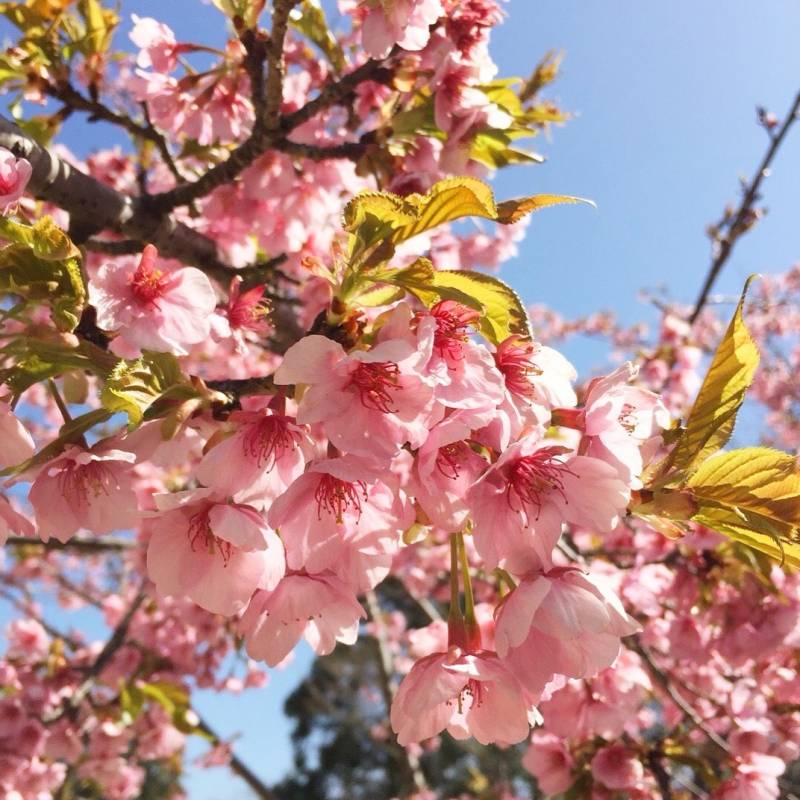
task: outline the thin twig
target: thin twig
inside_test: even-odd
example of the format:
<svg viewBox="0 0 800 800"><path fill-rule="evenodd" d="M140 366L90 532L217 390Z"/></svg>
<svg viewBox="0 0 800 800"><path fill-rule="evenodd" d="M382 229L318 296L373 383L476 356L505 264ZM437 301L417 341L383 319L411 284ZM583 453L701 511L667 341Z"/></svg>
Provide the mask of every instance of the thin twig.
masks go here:
<svg viewBox="0 0 800 800"><path fill-rule="evenodd" d="M143 590L140 590L123 616L95 660L86 671L86 676L63 706L45 720L48 724L54 722L66 714L74 715L83 701L95 685L99 676L119 649L125 644L129 628L134 616L143 602L146 596Z"/></svg>
<svg viewBox="0 0 800 800"><path fill-rule="evenodd" d="M277 795L262 782L258 777L240 758L230 751L230 758L229 765L232 771L245 781L252 791L262 800L278 800ZM201 717L200 717L196 727L202 731L216 744L220 744L223 740L215 730Z"/></svg>
<svg viewBox="0 0 800 800"><path fill-rule="evenodd" d="M136 547L136 542L116 537L90 538L75 537L66 542L62 542L54 539L45 542L37 538L30 538L22 536L9 536L6 541L7 546L41 547L47 550L75 550L83 552L123 551Z"/></svg>
<svg viewBox="0 0 800 800"><path fill-rule="evenodd" d="M739 207L729 222L725 222L726 233L717 239L718 249L688 321L691 325L695 322L705 305L709 294L717 278L730 255L737 240L750 227L747 223L754 211L753 207L759 196L758 191L763 180L769 173L769 167L792 125L796 120L800 111L800 93L798 93L781 127L775 135L771 136L770 145L755 174L748 185Z"/></svg>
<svg viewBox="0 0 800 800"><path fill-rule="evenodd" d="M715 745L728 755L730 752L730 748L726 741L710 728L699 714L672 684L670 678L656 663L649 649L641 641L637 635L633 635L622 640L624 644L639 655L645 663L653 677L659 685L692 723L696 727Z"/></svg>

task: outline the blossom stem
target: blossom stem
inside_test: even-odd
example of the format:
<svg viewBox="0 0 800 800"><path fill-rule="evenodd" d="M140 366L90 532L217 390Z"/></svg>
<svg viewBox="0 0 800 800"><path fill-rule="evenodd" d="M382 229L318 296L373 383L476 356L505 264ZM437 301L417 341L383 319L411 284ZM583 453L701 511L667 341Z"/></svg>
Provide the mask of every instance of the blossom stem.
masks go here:
<svg viewBox="0 0 800 800"><path fill-rule="evenodd" d="M477 626L474 603L474 597L464 539L463 532L458 532L456 536L462 576L464 587L464 618L466 622L468 630Z"/></svg>
<svg viewBox="0 0 800 800"><path fill-rule="evenodd" d="M463 616L460 605L458 572L459 566L459 547L458 538L459 534L451 534L450 541L450 604L448 618L448 628L452 631L454 626L459 627L463 625Z"/></svg>
<svg viewBox="0 0 800 800"><path fill-rule="evenodd" d="M56 383L51 377L48 381L48 385L50 392L63 419L64 423L68 423L72 421L72 417L65 402L64 401L59 392Z"/></svg>

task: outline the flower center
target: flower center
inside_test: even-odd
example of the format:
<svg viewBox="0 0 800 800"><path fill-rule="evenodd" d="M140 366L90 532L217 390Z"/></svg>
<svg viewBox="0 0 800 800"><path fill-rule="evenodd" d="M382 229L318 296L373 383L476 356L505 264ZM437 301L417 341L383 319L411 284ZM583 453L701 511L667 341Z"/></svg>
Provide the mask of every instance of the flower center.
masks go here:
<svg viewBox="0 0 800 800"><path fill-rule="evenodd" d="M138 266L131 278L131 289L136 299L143 304L154 304L165 292L169 284L169 276L155 268L155 260L157 256L157 249L151 245L147 245L144 249Z"/></svg>
<svg viewBox="0 0 800 800"><path fill-rule="evenodd" d="M541 370L530 360L536 351L536 345L522 339L518 335L514 335L501 342L494 355L495 364L504 377L507 389L513 394L525 398L531 398L535 393L535 388L531 381L531 376L543 374Z"/></svg>
<svg viewBox="0 0 800 800"><path fill-rule="evenodd" d="M277 460L287 452L296 448L299 438L299 434L290 428L287 418L273 413L246 427L242 435L242 444L245 455L256 460L259 468L265 467L267 471L273 469Z"/></svg>
<svg viewBox="0 0 800 800"><path fill-rule="evenodd" d="M213 555L218 551L222 557L224 566L227 567L231 557L233 546L232 544L215 536L211 529L209 517L209 508L195 514L191 517L188 530L188 536L193 553L199 548L205 549L209 555Z"/></svg>
<svg viewBox="0 0 800 800"><path fill-rule="evenodd" d="M317 503L317 518L321 519L323 511L330 515L334 515L338 523L342 523L344 514L350 508L356 515L360 516L362 508L362 499L367 500L366 486L363 481L349 482L337 478L325 472L321 477L315 493L315 499Z"/></svg>
<svg viewBox="0 0 800 800"><path fill-rule="evenodd" d="M95 498L101 495L109 496L114 489L118 488L118 484L111 470L105 467L101 462L93 461L82 465L74 464L61 472L58 477L59 485L62 495L73 503L82 506L88 503L90 495Z"/></svg>
<svg viewBox="0 0 800 800"><path fill-rule="evenodd" d="M466 710L482 705L485 693L483 683L473 678L469 680L466 686L462 689L457 698L458 711L463 715L466 705Z"/></svg>
<svg viewBox="0 0 800 800"><path fill-rule="evenodd" d="M563 448L555 446L543 448L531 455L520 458L512 467L508 478L507 497L509 505L513 510L525 513L529 518L534 510L536 518L538 518L543 502L548 494L555 492L567 503L567 499L564 490L564 474L574 475L565 464L556 458L563 452Z"/></svg>
<svg viewBox="0 0 800 800"><path fill-rule="evenodd" d="M398 410L391 407L394 392L399 388L398 383L399 368L394 362L376 362L372 363L360 362L356 368L351 374L346 387L354 389L359 393L362 405L366 408L384 413L394 413Z"/></svg>
<svg viewBox="0 0 800 800"><path fill-rule="evenodd" d="M237 293L230 298L227 310L227 316L231 327L235 329L247 329L259 331L263 329L269 312L269 304L267 299L263 297L265 289L264 285L259 285L241 294Z"/></svg>
<svg viewBox="0 0 800 800"><path fill-rule="evenodd" d="M636 409L635 407L625 402L618 417L618 422L629 434L633 434L637 426Z"/></svg>
<svg viewBox="0 0 800 800"><path fill-rule="evenodd" d="M445 300L434 305L430 310L430 315L436 319L436 330L434 336L434 348L441 357L450 360L463 360L463 346L468 340L468 330L480 318L480 313L476 311L451 300Z"/></svg>
<svg viewBox="0 0 800 800"><path fill-rule="evenodd" d="M454 480L458 479L463 462L469 447L464 441L459 441L439 448L435 462L437 470L445 477Z"/></svg>

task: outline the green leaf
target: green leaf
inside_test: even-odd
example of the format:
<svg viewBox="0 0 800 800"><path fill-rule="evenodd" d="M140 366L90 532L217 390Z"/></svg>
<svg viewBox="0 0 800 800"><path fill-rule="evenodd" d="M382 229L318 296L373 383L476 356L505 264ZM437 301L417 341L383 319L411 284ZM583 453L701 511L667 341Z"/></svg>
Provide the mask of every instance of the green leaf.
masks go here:
<svg viewBox="0 0 800 800"><path fill-rule="evenodd" d="M289 23L297 30L312 41L326 56L337 72L341 73L345 66L345 59L343 51L336 37L331 33L323 10L317 0L302 0L299 6L292 10L289 17Z"/></svg>
<svg viewBox="0 0 800 800"><path fill-rule="evenodd" d="M138 426L143 420L146 409L172 386L185 382L176 358L168 354L147 352L137 361L120 361L109 376L101 393L102 406L111 412L123 412L127 414L130 428Z"/></svg>
<svg viewBox="0 0 800 800"><path fill-rule="evenodd" d="M77 326L86 298L86 291L80 269L79 252L66 234L58 228L50 217L44 216L32 226L25 225L5 217L0 217L0 235L13 243L0 250L0 292L17 294L32 300L46 301L50 304L54 321L60 330L72 330Z"/></svg>
<svg viewBox="0 0 800 800"><path fill-rule="evenodd" d="M486 339L496 345L515 333L529 339L531 334L526 310L517 294L501 280L492 276L473 271L436 270L427 258L419 258L408 267L401 270L380 273L377 279L382 282L402 287L412 293L423 303L429 307L442 300L453 300L481 312L479 327Z"/></svg>
<svg viewBox="0 0 800 800"><path fill-rule="evenodd" d="M89 53L101 53L107 50L111 42L111 34L118 21L116 14L112 11L104 9L98 0L80 0L79 9L86 21L87 30L85 39L87 46L85 50Z"/></svg>
<svg viewBox="0 0 800 800"><path fill-rule="evenodd" d="M775 523L767 517L738 508L729 508L710 504L701 506L692 519L701 524L751 548L764 553L782 564L787 564L795 568L800 567L800 544L788 538L792 533L792 529Z"/></svg>
<svg viewBox="0 0 800 800"><path fill-rule="evenodd" d="M449 293L456 292L474 299L482 308L482 315L480 321L480 329L485 338L493 344L498 345L511 335L516 334L529 339L531 334L527 313L521 300L514 290L498 278L474 271L458 271L440 270L435 273L433 286L443 299L456 299Z"/></svg>
<svg viewBox="0 0 800 800"><path fill-rule="evenodd" d="M752 381L759 362L758 350L743 320L743 308L748 289L755 276L751 276L746 283L736 310L727 330L714 356L710 367L686 422L685 429L661 470L664 475L670 468L674 472L688 471L725 445L733 430L737 413L744 400L746 392Z"/></svg>

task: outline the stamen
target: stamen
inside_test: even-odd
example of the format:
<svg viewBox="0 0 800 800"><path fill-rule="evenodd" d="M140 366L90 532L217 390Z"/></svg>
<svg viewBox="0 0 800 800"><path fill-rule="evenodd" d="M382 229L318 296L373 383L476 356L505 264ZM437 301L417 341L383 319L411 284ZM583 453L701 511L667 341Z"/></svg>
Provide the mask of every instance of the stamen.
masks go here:
<svg viewBox="0 0 800 800"><path fill-rule="evenodd" d="M464 441L459 441L439 448L435 462L437 470L445 477L450 479L455 480L459 477L461 468L468 446Z"/></svg>
<svg viewBox="0 0 800 800"><path fill-rule="evenodd" d="M392 362L360 362L351 375L346 387L355 389L359 394L362 405L366 408L384 413L396 413L397 409L391 407L392 395L399 387L398 382L399 370L398 365Z"/></svg>
<svg viewBox="0 0 800 800"><path fill-rule="evenodd" d="M276 414L272 414L264 417L258 421L247 426L242 434L242 443L245 455L257 460L259 468L265 467L267 471L272 470L278 460L287 452L296 448L299 440L299 433L289 428L289 421L286 417Z"/></svg>
<svg viewBox="0 0 800 800"><path fill-rule="evenodd" d="M567 498L564 491L564 475L571 475L577 477L565 464L556 458L564 451L559 446L543 448L531 455L520 458L511 468L507 490L507 502L514 511L525 513L530 519L531 513L535 509L535 520L539 516L543 502L548 494L555 492L567 503Z"/></svg>
<svg viewBox="0 0 800 800"><path fill-rule="evenodd" d="M498 369L504 376L507 388L511 393L521 397L530 398L535 394L535 388L531 380L531 376L537 376L542 374L542 370L531 361L538 349L537 345L517 335L512 335L503 341L498 347L494 355L495 363Z"/></svg>
<svg viewBox="0 0 800 800"><path fill-rule="evenodd" d="M212 556L217 550L223 558L223 566L227 567L231 557L233 547L231 543L216 537L211 530L208 509L193 514L189 524L188 535L192 551L195 552L198 547L204 548Z"/></svg>
<svg viewBox="0 0 800 800"><path fill-rule="evenodd" d="M463 360L463 344L468 341L468 329L473 326L480 317L480 312L450 300L444 300L434 305L428 313L436 319L436 330L434 336L434 348L441 357L452 360Z"/></svg>
<svg viewBox="0 0 800 800"><path fill-rule="evenodd" d="M320 481L315 492L315 498L317 502L317 517L321 520L323 511L335 516L337 523L342 523L344 514L351 507L360 518L362 507L362 497L366 502L367 498L366 484L362 481L352 482L344 481L326 473L321 476Z"/></svg>

